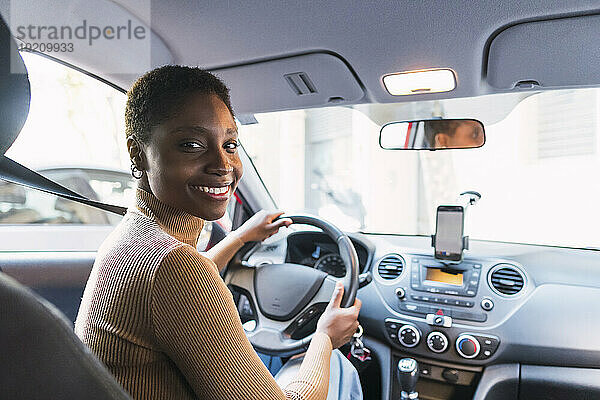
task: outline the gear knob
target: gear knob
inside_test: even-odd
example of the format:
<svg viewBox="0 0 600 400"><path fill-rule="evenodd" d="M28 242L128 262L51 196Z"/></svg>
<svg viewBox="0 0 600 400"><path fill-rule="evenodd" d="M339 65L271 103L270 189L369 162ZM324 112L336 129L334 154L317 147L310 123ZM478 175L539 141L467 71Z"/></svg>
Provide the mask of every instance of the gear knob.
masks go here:
<svg viewBox="0 0 600 400"><path fill-rule="evenodd" d="M419 376L418 362L411 358L403 358L398 363L396 371L401 390L401 400L409 399L413 400L418 398L418 394L416 390L417 381Z"/></svg>

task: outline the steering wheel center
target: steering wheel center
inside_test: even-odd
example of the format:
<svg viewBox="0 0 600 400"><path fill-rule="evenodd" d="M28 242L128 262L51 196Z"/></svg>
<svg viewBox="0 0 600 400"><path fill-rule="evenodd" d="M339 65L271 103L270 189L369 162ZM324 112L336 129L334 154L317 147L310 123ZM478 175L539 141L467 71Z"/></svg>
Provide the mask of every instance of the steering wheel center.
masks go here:
<svg viewBox="0 0 600 400"><path fill-rule="evenodd" d="M324 272L300 265L299 264L269 264L257 267L254 277L254 285L256 298L259 309L266 317L276 320L283 321L289 320L300 312L316 294L327 276Z"/></svg>

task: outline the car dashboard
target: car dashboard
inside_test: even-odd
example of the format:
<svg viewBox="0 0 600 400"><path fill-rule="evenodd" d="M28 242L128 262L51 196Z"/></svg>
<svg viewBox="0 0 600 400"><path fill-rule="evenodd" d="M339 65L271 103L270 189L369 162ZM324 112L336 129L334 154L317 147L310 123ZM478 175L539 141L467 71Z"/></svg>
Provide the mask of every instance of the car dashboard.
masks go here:
<svg viewBox="0 0 600 400"><path fill-rule="evenodd" d="M320 232L296 232L287 236L287 250L285 262L294 263L309 266L323 271L337 278L342 278L345 274L345 267L339 254L337 246L328 235ZM360 240L351 238L351 240L356 250L359 261L360 271L363 272L367 269L373 255L368 246Z"/></svg>
<svg viewBox="0 0 600 400"><path fill-rule="evenodd" d="M600 344L595 334L600 328L600 320L594 306L600 303L600 251L473 240L461 263L449 269L434 258L430 237L350 233L359 257L361 272L361 286L357 294L363 303L359 318L365 333L365 343L372 345L381 369L381 398L400 398L400 391L393 372L399 359L408 356L419 361L420 377L418 388L422 398L442 399L487 398L494 391L501 390L505 398L533 398L547 390L549 380L560 390L569 390L582 384L600 392ZM313 266L339 278L339 258L335 244L324 233L299 231L256 248L247 256L249 264L289 262Z"/></svg>

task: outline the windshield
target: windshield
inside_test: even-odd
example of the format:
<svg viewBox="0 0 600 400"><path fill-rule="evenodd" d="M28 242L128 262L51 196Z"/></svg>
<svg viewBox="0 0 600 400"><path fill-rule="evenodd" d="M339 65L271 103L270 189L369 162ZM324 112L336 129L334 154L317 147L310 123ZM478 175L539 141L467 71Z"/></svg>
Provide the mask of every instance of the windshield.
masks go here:
<svg viewBox="0 0 600 400"><path fill-rule="evenodd" d="M600 196L600 155L597 134L599 123L599 89L581 89L542 92L493 95L475 98L393 104L376 104L278 112L255 115L258 124L240 126L241 141L278 206L286 212L303 211L318 215L349 231L421 235L429 235L435 232L435 214L437 206L457 204L459 193L470 190L480 192L483 198L466 212L465 232L470 238L576 247L600 247L598 200ZM379 128L388 121L427 118L434 117L457 118L477 118L485 124L486 144L478 149L431 151L397 151L380 149L378 142Z"/></svg>

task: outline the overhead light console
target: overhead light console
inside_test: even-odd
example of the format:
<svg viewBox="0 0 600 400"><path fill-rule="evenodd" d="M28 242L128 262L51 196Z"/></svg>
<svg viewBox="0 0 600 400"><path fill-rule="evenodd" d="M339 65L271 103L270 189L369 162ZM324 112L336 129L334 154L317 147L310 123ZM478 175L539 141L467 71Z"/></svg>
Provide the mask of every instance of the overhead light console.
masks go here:
<svg viewBox="0 0 600 400"><path fill-rule="evenodd" d="M399 72L383 76L383 83L386 89L391 95L398 96L431 93L446 92L455 89L456 85L456 77L454 71L448 68L437 68L433 69L428 69Z"/></svg>

